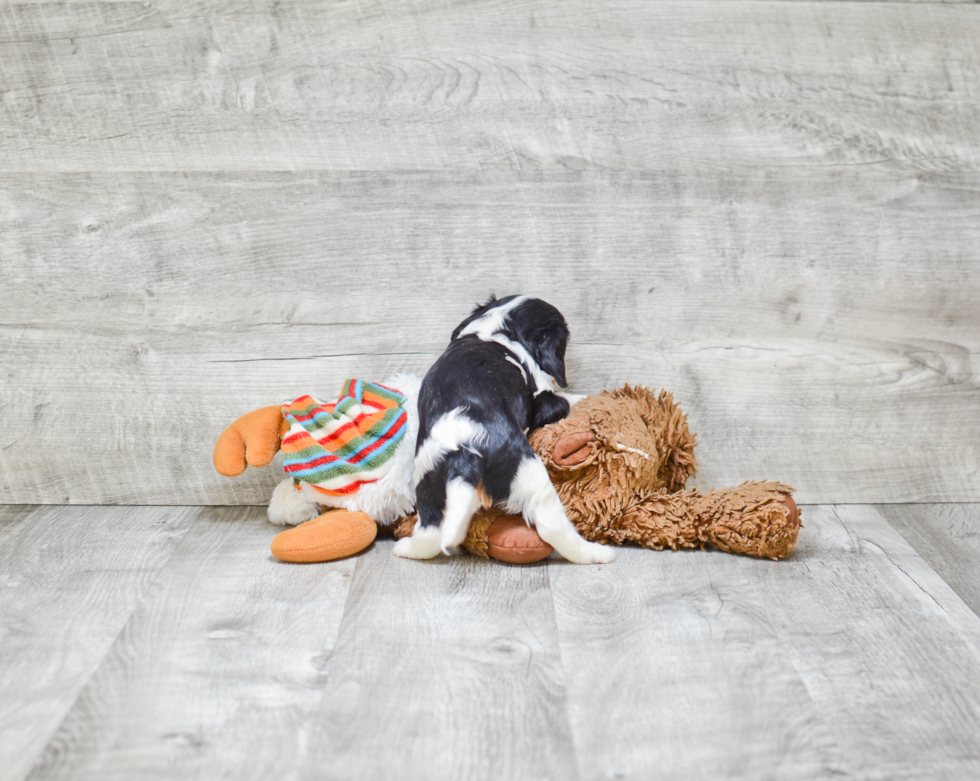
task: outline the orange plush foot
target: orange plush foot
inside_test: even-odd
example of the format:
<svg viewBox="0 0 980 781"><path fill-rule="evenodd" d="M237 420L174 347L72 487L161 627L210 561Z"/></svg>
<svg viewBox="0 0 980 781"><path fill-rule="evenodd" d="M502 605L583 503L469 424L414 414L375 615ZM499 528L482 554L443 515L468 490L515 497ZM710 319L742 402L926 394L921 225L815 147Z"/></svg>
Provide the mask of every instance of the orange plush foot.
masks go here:
<svg viewBox="0 0 980 781"><path fill-rule="evenodd" d="M279 534L271 542L271 552L280 560L297 563L323 562L342 558L362 551L373 542L377 534L377 526L374 520L365 513L333 510Z"/></svg>
<svg viewBox="0 0 980 781"><path fill-rule="evenodd" d="M488 531L488 553L490 557L501 561L520 564L536 562L548 557L553 551L552 546L542 540L536 531L528 526L522 517L514 515L506 515L495 520Z"/></svg>

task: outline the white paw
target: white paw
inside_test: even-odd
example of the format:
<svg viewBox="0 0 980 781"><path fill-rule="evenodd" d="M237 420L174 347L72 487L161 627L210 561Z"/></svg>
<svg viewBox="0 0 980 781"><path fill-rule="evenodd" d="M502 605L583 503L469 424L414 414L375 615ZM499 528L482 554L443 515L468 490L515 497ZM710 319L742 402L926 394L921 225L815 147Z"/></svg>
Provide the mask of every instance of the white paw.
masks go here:
<svg viewBox="0 0 980 781"><path fill-rule="evenodd" d="M596 543L585 543L580 546L573 558L568 556L568 560L577 564L599 564L610 563L615 560L615 552L612 548Z"/></svg>
<svg viewBox="0 0 980 781"><path fill-rule="evenodd" d="M412 545L412 537L406 537L397 541L393 548L393 555L405 558L418 558L412 555L413 546Z"/></svg>
<svg viewBox="0 0 980 781"><path fill-rule="evenodd" d="M430 529L416 529L411 536L398 540L393 549L393 554L402 558L419 559L431 559L441 553L439 528Z"/></svg>

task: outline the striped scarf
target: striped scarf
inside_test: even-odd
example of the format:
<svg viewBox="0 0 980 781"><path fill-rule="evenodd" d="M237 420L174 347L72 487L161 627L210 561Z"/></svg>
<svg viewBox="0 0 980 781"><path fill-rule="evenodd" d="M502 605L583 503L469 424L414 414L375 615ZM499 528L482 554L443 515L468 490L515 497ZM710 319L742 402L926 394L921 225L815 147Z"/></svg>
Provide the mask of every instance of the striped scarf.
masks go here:
<svg viewBox="0 0 980 781"><path fill-rule="evenodd" d="M282 413L291 426L282 441L284 471L298 485L303 482L326 494L340 496L352 494L364 484L377 481L390 469L392 457L405 434L408 414L402 406L406 398L398 391L376 384L350 378L344 384L338 402L326 404L306 394L282 405Z"/></svg>

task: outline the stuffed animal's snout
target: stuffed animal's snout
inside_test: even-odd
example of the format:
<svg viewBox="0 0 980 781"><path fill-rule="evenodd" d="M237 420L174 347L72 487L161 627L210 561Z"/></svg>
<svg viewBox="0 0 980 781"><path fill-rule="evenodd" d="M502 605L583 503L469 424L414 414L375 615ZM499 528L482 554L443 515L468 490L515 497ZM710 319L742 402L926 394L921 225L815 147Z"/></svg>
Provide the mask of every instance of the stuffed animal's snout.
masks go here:
<svg viewBox="0 0 980 781"><path fill-rule="evenodd" d="M574 466L582 463L592 455L593 449L590 443L597 439L592 432L575 432L563 436L556 442L552 454L552 461L559 466Z"/></svg>

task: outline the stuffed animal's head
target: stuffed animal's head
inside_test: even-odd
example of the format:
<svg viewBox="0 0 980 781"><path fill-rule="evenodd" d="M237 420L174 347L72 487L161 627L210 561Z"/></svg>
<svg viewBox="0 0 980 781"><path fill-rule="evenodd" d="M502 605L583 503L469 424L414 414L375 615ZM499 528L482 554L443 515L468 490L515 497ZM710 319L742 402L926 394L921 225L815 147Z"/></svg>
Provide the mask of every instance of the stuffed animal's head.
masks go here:
<svg viewBox="0 0 980 781"><path fill-rule="evenodd" d="M568 417L531 433L531 444L542 458L555 484L574 483L575 491L632 491L640 489L678 491L696 472L694 453L695 437L688 429L686 416L675 403L671 394L664 391L657 394L646 388L626 386L620 389L586 397L573 406Z"/></svg>

